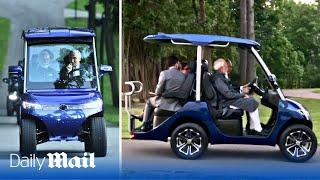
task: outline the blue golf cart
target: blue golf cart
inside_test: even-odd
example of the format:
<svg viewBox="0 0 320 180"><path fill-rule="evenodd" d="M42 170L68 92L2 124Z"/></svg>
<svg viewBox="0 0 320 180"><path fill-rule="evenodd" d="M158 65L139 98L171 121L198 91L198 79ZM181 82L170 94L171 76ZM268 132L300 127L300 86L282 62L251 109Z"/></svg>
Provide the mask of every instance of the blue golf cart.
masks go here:
<svg viewBox="0 0 320 180"><path fill-rule="evenodd" d="M27 30L23 32L24 44L24 62L22 71L15 71L20 68L13 68L11 73L16 73L23 79L21 101L19 106L21 114L18 120L20 125L20 154L27 157L31 154L36 154L36 146L47 141L80 141L85 143L85 151L95 153L96 157L106 156L106 127L103 115L104 108L100 88L99 78L105 73L112 71L112 67L105 65L98 66L96 57L95 42L95 34L92 30L72 28L36 28Z"/></svg>
<svg viewBox="0 0 320 180"><path fill-rule="evenodd" d="M191 69L191 73L187 76L181 93L176 93L176 98L182 99L183 105L177 112L167 111L156 108L153 114L153 121L152 128L147 131L143 131L139 128L135 128L135 122L137 119L134 115L130 116L129 129L131 133L131 139L142 140L149 140L170 141L172 151L179 157L185 159L194 159L198 158L206 151L208 144L239 144L268 145L273 146L278 145L283 155L290 160L296 162L302 162L311 158L317 150L317 138L312 130L313 126L309 112L299 103L289 99L284 96L276 80L276 76L272 74L260 55L257 50L260 46L260 44L252 40L217 35L183 34L166 34L161 33L154 35L149 35L144 38L144 41L152 43L164 43L185 46L192 46L196 47L197 53L197 58L194 65L190 64ZM210 74L207 70L207 63L203 63L202 50L204 47L209 48L224 48L232 45L236 45L240 48L244 48L253 55L265 74L266 80L268 83L268 88L263 89L258 86L254 79L250 84L251 90L256 94L261 97L261 105L265 106L271 109L272 113L266 125L269 129L267 135L250 135L242 125L243 110L230 107L223 109L219 109L216 90L212 85L210 81ZM174 96L166 95L167 98L174 98Z"/></svg>

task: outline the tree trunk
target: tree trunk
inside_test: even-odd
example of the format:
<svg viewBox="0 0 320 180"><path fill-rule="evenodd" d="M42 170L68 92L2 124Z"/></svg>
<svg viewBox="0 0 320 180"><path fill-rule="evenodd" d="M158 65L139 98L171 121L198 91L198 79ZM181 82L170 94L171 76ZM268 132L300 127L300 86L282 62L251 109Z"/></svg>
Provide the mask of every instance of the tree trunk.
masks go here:
<svg viewBox="0 0 320 180"><path fill-rule="evenodd" d="M247 38L247 10L246 5L247 7L246 0L240 0L240 30L241 38ZM246 83L247 77L246 79L247 72L246 74L247 68L247 50L244 48L240 48L240 63L239 67L240 79L241 84L242 84Z"/></svg>
<svg viewBox="0 0 320 180"><path fill-rule="evenodd" d="M247 0L247 38L250 39L254 40L255 39L254 22L254 9L253 4L254 6L254 0ZM251 81L256 77L256 73L255 60L252 53L247 53L247 67L246 82L250 82Z"/></svg>
<svg viewBox="0 0 320 180"><path fill-rule="evenodd" d="M112 22L111 15L112 11L110 2L109 0L105 0L104 2L105 12L105 17L106 21L103 22L106 22L102 25L105 27L105 32L109 32L105 34L105 45L107 57L109 64L109 65L113 67L113 71L110 74L110 79L112 91L112 98L113 106L118 107L119 107L119 91L118 87L116 67L115 60L115 50L113 36L115 34L113 30L113 25L110 23Z"/></svg>
<svg viewBox="0 0 320 180"><path fill-rule="evenodd" d="M95 29L96 11L95 7L96 1L97 0L89 0L88 9L88 28Z"/></svg>
<svg viewBox="0 0 320 180"><path fill-rule="evenodd" d="M199 0L199 23L202 24L205 22L205 4L204 0Z"/></svg>

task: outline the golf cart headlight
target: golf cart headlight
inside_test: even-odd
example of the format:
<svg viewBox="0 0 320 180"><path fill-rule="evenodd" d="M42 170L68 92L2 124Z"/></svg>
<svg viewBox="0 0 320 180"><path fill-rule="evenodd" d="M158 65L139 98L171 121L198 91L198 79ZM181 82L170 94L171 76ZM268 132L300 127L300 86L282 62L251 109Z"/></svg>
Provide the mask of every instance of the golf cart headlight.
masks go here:
<svg viewBox="0 0 320 180"><path fill-rule="evenodd" d="M86 109L98 109L102 108L102 105L103 103L101 99L99 99L95 101L92 101L83 105L83 108Z"/></svg>
<svg viewBox="0 0 320 180"><path fill-rule="evenodd" d="M8 100L15 101L18 99L17 92L18 91L14 91L14 92L9 94L8 98L10 99Z"/></svg>
<svg viewBox="0 0 320 180"><path fill-rule="evenodd" d="M34 103L23 101L22 103L22 107L25 109L42 109L42 106L40 104Z"/></svg>

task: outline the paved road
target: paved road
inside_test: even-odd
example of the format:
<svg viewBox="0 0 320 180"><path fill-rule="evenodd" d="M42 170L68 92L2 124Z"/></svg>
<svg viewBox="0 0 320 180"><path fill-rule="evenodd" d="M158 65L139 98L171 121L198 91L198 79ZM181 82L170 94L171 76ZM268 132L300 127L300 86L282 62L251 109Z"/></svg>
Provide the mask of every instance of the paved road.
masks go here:
<svg viewBox="0 0 320 180"><path fill-rule="evenodd" d="M44 178L59 178L64 177L83 178L87 178L95 176L103 176L112 175L113 177L117 177L119 164L119 128L108 128L108 149L107 147L108 155L104 158L96 158L96 168L92 170L74 169L56 170L48 169L48 167L42 171L38 171L33 168L17 168L15 169L9 168L9 162L8 158L10 153L17 153L19 150L19 128L16 122L16 118L4 116L6 107L5 103L6 91L7 87L4 83L0 83L0 97L3 101L0 101L0 174L0 178L11 177L9 178L16 177L33 178L37 176ZM9 44L7 61L0 77L1 79L7 76L7 66L17 64L17 62L23 58L23 43L21 36L22 30L33 27L60 26L64 26L64 7L72 0L9 0L0 0L0 16L9 18L11 22L11 34ZM81 155L83 152L83 143L77 142L52 142L42 144L37 147L38 151L45 156L47 152L56 151L65 151L72 155Z"/></svg>
<svg viewBox="0 0 320 180"><path fill-rule="evenodd" d="M150 178L152 177L159 178L167 176L171 177L175 176L181 178L217 178L221 177L238 178L284 177L299 178L297 177L312 178L316 177L320 179L320 173L318 173L320 168L320 152L318 151L312 159L305 163L292 163L283 158L279 151L278 147L247 145L210 145L207 152L201 159L195 160L183 160L176 157L172 152L169 143L154 141L122 140L122 168L123 172L122 177L127 178Z"/></svg>
<svg viewBox="0 0 320 180"><path fill-rule="evenodd" d="M40 171L36 168L10 168L10 154L19 154L19 128L16 124L16 118L0 117L0 170L0 177L11 177L38 178L82 178L105 177L111 177L116 178L119 174L119 129L114 127L107 127L107 156L102 158L95 158L95 162L96 168L92 169L55 169L53 170L48 168L48 159L46 155L49 152L67 152L69 157L79 156L79 157L83 156L84 150L84 144L80 142L49 142L38 145L37 150L39 153L39 157L46 157L44 167ZM11 163L16 165L18 161L15 155Z"/></svg>
<svg viewBox="0 0 320 180"><path fill-rule="evenodd" d="M320 99L320 93L315 93L312 91L316 89L286 89L284 90L283 91L283 92L285 96L296 97L306 98L315 99Z"/></svg>

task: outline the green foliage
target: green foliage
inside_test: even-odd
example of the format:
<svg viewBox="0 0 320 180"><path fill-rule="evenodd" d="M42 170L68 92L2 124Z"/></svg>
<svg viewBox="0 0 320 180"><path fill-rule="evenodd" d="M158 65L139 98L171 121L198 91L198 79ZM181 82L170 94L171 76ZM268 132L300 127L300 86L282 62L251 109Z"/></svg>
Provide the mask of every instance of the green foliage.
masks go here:
<svg viewBox="0 0 320 180"><path fill-rule="evenodd" d="M256 40L262 45L261 50L261 55L270 69L277 77L282 88L316 87L320 87L320 73L317 73L320 67L320 13L319 6L315 5L297 4L290 0L255 0L254 4ZM141 0L137 1L129 0L125 0L123 7L124 16L123 20L124 32L124 48L126 53L129 48L130 50L127 55L130 62L135 65L140 66L137 62L142 60L151 62L156 61L156 62L173 53L179 54L189 60L195 58L196 52L194 48L188 48L177 46L150 45L142 41L143 37L149 34L154 34L159 32L172 33L190 33L217 34L240 37L240 1L218 0L220 1L205 1L205 18L203 22L199 21L199 5L197 0L191 0L187 1L179 0L165 0L161 1L157 0ZM215 49L211 55L213 60L218 57L226 57L233 61L235 66L233 74L234 79L239 79L238 67L239 55L237 48ZM263 77L262 71L258 69L257 73L259 77Z"/></svg>
<svg viewBox="0 0 320 180"><path fill-rule="evenodd" d="M2 71L4 65L6 61L7 52L8 48L8 42L10 35L10 21L8 19L0 17L0 50L0 68Z"/></svg>

